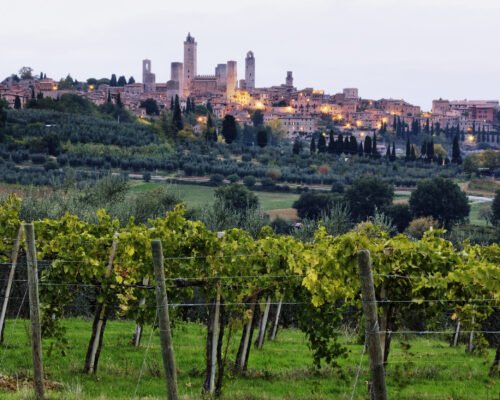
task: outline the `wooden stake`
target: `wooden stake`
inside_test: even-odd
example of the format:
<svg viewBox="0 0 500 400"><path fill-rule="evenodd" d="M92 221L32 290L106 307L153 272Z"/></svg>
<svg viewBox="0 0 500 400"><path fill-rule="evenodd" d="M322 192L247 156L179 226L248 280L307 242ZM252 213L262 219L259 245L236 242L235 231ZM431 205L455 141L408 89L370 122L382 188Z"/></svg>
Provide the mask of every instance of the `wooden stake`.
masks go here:
<svg viewBox="0 0 500 400"><path fill-rule="evenodd" d="M102 343L103 335L107 318L107 306L105 302L96 307L96 313L93 324L93 330L87 353L84 371L87 373L96 373ZM109 258L105 277L109 278L112 274L114 259L116 255L118 241L118 234L115 233Z"/></svg>
<svg viewBox="0 0 500 400"><path fill-rule="evenodd" d="M168 301L165 284L164 260L163 255L162 244L160 240L154 240L151 242L156 283L156 296L159 319L160 340L162 351L162 355L166 376L167 395L169 400L178 400L177 387L177 381L175 359L171 332L169 316Z"/></svg>
<svg viewBox="0 0 500 400"><path fill-rule="evenodd" d="M455 347L458 345L459 338L460 334L460 330L461 326L460 320L457 320L457 323L455 332L452 346Z"/></svg>
<svg viewBox="0 0 500 400"><path fill-rule="evenodd" d="M141 324L136 324L136 326L133 338L133 343L135 347L139 347L142 335L143 328ZM139 302L139 308L143 307L144 306L146 301L145 297L142 297ZM143 286L147 286L149 283L149 278L145 277L144 279L143 277L142 284Z"/></svg>
<svg viewBox="0 0 500 400"><path fill-rule="evenodd" d="M11 291L16 269L19 251L22 238L23 231L22 227L19 227L18 234L13 247L11 257L11 267L9 273L6 289L1 311L0 312L0 343L3 343L4 335L5 322L8 305Z"/></svg>
<svg viewBox="0 0 500 400"><path fill-rule="evenodd" d="M269 313L271 301L271 296L268 296L267 299L265 308L264 312L259 329L259 334L257 342L257 347L258 349L262 349L264 343L265 335Z"/></svg>
<svg viewBox="0 0 500 400"><path fill-rule="evenodd" d="M33 224L24 224L24 229L26 237L27 268L28 276L29 306L30 310L31 332L32 353L34 373L34 383L35 395L37 399L44 399L44 393L43 371L42 352L40 312L38 286L38 270L35 241L35 233Z"/></svg>
<svg viewBox="0 0 500 400"><path fill-rule="evenodd" d="M385 375L381 348L377 315L375 294L373 278L371 266L370 254L368 250L363 250L358 253L358 261L363 302L363 308L365 319L365 328L366 342L370 361L371 373L373 382L372 386L373 392L373 400L387 400L387 395L385 381Z"/></svg>
<svg viewBox="0 0 500 400"><path fill-rule="evenodd" d="M282 301L283 301L282 297L279 301L273 325L273 327L271 335L269 339L270 341L274 341L276 337L279 324L279 320L282 306Z"/></svg>

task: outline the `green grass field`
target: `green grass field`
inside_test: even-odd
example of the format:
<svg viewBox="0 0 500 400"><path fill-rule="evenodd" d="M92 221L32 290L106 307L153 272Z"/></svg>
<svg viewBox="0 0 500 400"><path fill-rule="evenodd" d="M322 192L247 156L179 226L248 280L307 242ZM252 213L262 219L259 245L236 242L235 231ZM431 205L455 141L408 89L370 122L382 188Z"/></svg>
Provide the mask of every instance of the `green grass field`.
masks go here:
<svg viewBox="0 0 500 400"><path fill-rule="evenodd" d="M213 203L215 187L204 186L195 184L191 185L169 185L173 193L177 194L186 204L189 208L201 208L209 206ZM288 193L266 192L255 191L254 193L258 196L262 210L267 211L271 210L291 208L294 201L299 198L299 194ZM159 187L164 187L166 184L151 182L147 183L141 182L133 182L131 185L131 192L138 192L154 190Z"/></svg>
<svg viewBox="0 0 500 400"><path fill-rule="evenodd" d="M49 354L51 340L44 340L43 350L45 373L48 379L61 384L59 389L51 391L48 399L150 399L162 399L166 397L158 333L146 327L141 348L136 349L128 345L135 325L126 321L112 321L107 326L97 376L86 376L81 371L91 328L90 320L73 319L65 321L70 349L64 358L55 349ZM343 339L350 352L348 358L341 360L342 374L326 368L318 372L312 368L312 358L303 334L299 331L289 329L280 331L276 342L266 342L263 350L252 349L249 361L249 373L244 377L225 376L224 399L254 400L303 399L351 399L362 348L352 337ZM488 368L493 359L493 350L485 357L466 355L463 345L453 349L444 341L426 337L411 339L409 353L402 350L396 335L390 357L387 375L389 399L440 399L444 400L483 399L498 399L500 394L500 382L488 377ZM174 343L178 372L178 387L181 399L200 399L203 379L205 326L192 323L178 323L174 329ZM16 324L10 319L6 328L6 342L0 349L0 384L4 375L22 382L31 375L31 356L28 335L28 321L18 320ZM360 374L353 399L366 399L368 374L368 361L366 355L362 358ZM0 389L0 398L7 400L26 400L32 398L29 389L21 385L18 391L7 391ZM234 360L240 332L235 332L230 340L228 361Z"/></svg>

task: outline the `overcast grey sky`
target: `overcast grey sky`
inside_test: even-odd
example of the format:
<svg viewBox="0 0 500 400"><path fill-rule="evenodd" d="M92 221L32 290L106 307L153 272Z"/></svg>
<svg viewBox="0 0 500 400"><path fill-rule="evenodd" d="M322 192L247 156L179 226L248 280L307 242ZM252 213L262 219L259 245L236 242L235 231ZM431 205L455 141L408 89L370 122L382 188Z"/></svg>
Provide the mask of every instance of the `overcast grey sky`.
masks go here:
<svg viewBox="0 0 500 400"><path fill-rule="evenodd" d="M25 65L56 79L69 74L82 81L90 77L109 77L111 73L141 78L141 59L150 57L157 81L164 82L169 79L171 61L182 61L183 42L189 30L198 42L198 74L213 74L215 64L233 59L238 61L239 78L243 77L245 53L250 49L255 52L257 87L284 83L286 70L293 70L296 86L323 89L332 94L346 87L358 87L363 98L403 98L429 109L432 98L500 98L500 49L498 43L498 26L500 19L500 0L203 0L172 1L168 0L25 0L19 1L3 0L0 40L0 77L6 77Z"/></svg>

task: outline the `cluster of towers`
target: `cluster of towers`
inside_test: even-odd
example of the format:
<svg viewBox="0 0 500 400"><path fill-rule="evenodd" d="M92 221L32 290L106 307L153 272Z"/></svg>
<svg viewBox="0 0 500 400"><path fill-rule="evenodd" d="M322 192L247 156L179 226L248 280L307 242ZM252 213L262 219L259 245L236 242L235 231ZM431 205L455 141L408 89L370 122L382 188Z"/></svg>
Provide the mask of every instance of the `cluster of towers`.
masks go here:
<svg viewBox="0 0 500 400"><path fill-rule="evenodd" d="M252 51L248 51L245 61L245 78L238 82L237 73L237 61L230 61L216 66L214 75L198 75L197 70L197 43L194 37L189 33L184 43L184 62L172 62L170 78L166 86L167 92L178 94L182 99L192 95L201 95L213 93L224 94L228 100L232 98L238 88L247 90L251 90L255 89L255 58ZM156 91L155 76L151 71L151 61L143 60L143 78L144 90L148 92Z"/></svg>

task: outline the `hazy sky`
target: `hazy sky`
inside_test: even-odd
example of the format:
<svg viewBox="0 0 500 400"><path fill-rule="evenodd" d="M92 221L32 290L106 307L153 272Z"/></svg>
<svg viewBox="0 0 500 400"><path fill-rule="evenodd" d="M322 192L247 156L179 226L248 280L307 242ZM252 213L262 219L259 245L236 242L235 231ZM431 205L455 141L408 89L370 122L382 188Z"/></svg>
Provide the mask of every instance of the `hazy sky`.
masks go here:
<svg viewBox="0 0 500 400"><path fill-rule="evenodd" d="M500 18L500 0L216 0L145 0L141 1L129 0L3 0L0 40L0 75L2 79L26 65L57 79L70 73L76 79L108 77L113 73L141 78L141 59L150 58L159 83L168 81L171 61L183 61L183 40L190 31L198 43L198 74L212 74L216 64L234 59L238 62L239 79L244 76L244 58L247 50L253 50L256 58L256 86L266 86L284 83L287 69L293 71L297 88L314 87L334 93L345 87L358 87L363 98L403 98L429 109L432 98L500 98L500 51L498 33Z"/></svg>

